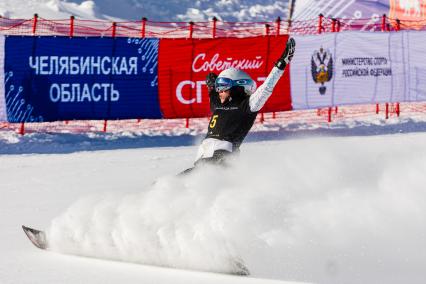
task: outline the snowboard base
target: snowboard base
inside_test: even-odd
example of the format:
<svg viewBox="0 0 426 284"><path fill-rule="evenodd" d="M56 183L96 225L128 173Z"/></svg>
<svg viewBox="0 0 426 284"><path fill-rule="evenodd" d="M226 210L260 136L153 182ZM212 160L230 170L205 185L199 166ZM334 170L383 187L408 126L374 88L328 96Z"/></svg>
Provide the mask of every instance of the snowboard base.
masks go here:
<svg viewBox="0 0 426 284"><path fill-rule="evenodd" d="M34 229L23 225L22 228L25 233L34 246L35 246L40 249L45 250L49 250L47 238L45 232L40 230ZM246 276L250 275L250 272L241 259L236 259L231 262L232 263L233 271L228 273L231 274L241 276Z"/></svg>
<svg viewBox="0 0 426 284"><path fill-rule="evenodd" d="M42 249L44 250L48 248L48 246L45 232L28 227L27 227L23 225L22 228L29 239L37 248Z"/></svg>

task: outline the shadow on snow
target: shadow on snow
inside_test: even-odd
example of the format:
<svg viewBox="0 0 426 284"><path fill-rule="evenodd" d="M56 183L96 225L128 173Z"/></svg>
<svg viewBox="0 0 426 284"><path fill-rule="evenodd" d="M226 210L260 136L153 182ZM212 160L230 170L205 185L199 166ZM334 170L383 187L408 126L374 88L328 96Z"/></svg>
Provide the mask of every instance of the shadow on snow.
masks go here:
<svg viewBox="0 0 426 284"><path fill-rule="evenodd" d="M53 133L33 133L22 136L16 137L14 142L6 141L0 137L0 154L14 155L15 154L44 154L71 153L83 151L90 151L165 147L192 146L197 144L205 135L160 135L152 136L141 134L130 133L126 132L126 134L114 133L95 133L75 134ZM298 139L317 137L339 137L362 136L384 135L400 133L426 132L426 122L416 122L412 120L408 120L404 122L392 124L373 125L369 123L358 122L354 122L352 126L344 124L328 125L313 129L305 129L312 126L305 124L291 124L285 127L279 126L273 126L275 130L261 130L253 131L246 137L246 142Z"/></svg>

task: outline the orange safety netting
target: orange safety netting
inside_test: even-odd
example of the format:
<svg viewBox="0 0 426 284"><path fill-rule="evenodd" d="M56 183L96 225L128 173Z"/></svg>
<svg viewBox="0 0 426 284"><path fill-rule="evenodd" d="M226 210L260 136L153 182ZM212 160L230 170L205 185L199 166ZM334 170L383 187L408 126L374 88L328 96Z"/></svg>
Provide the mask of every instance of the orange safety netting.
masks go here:
<svg viewBox="0 0 426 284"><path fill-rule="evenodd" d="M143 19L139 21L134 21L112 22L108 21L76 19L72 17L68 19L50 20L39 17L35 17L31 19L18 19L0 18L0 33L6 35L35 35L46 36L50 35L63 36L103 36L132 37L178 38L185 38L238 37L257 36L277 33L282 34L288 32L288 23L278 19L271 22L226 22L215 20L204 22L160 22Z"/></svg>
<svg viewBox="0 0 426 284"><path fill-rule="evenodd" d="M310 110L291 111L263 114L259 114L253 127L253 129L261 131L267 129L276 129L289 127L292 131L321 128L328 128L330 122L336 124L337 129L343 125L379 125L385 123L386 119L391 119L395 124L395 118L405 123L409 120L416 121L426 121L426 103L411 103L395 104L365 105L358 105ZM128 132L128 136L137 135L146 135L150 136L165 135L173 135L173 133L188 134L203 134L210 118L194 118L192 119L134 119L105 121L101 120L81 120L33 123L16 123L0 122L0 131L14 131L18 133L58 133L77 134L91 132L100 132L117 133Z"/></svg>
<svg viewBox="0 0 426 284"><path fill-rule="evenodd" d="M30 19L13 19L0 17L0 35L71 36L132 37L177 38L205 38L244 37L291 34L314 34L355 30L375 32L375 31L426 30L426 21L401 21L383 16L375 18L363 19L333 19L320 16L311 20L288 22L279 18L268 22L225 22L214 19L206 22L164 22L150 21L145 18L137 21L109 22L111 21L77 19L72 16L68 19L50 20L35 16ZM0 122L0 131L5 130L39 132L57 131L61 128L64 132L71 133L108 130L107 129L122 131L126 129L139 130L144 129L166 131L176 127L192 127L204 129L206 122L202 119L194 119L192 124L187 120L168 120L129 120L108 122L104 121L80 121L45 123L32 123L27 125L19 124ZM284 120L287 125L293 122L319 123L350 118L354 119L371 116L375 111L376 106L346 106L340 110L296 111L274 113L269 121L273 123L275 119ZM425 104L403 104L407 115L415 116L424 114L426 110ZM391 105L389 115L396 115L395 107ZM263 113L257 123L263 122ZM397 114L399 116L399 103Z"/></svg>
<svg viewBox="0 0 426 284"><path fill-rule="evenodd" d="M320 16L316 19L290 22L279 18L268 22L227 22L214 19L206 22L164 22L150 21L145 18L138 21L130 21L114 22L98 20L87 20L74 18L54 20L46 19L36 16L31 19L20 19L0 18L0 34L7 35L28 35L51 36L99 36L106 37L110 36L125 37L184 38L248 37L252 36L294 34L316 34L322 32L334 32L349 30L382 31L391 31L403 29L424 29L426 22L418 21L401 21L384 17L364 19L338 19L324 18Z"/></svg>

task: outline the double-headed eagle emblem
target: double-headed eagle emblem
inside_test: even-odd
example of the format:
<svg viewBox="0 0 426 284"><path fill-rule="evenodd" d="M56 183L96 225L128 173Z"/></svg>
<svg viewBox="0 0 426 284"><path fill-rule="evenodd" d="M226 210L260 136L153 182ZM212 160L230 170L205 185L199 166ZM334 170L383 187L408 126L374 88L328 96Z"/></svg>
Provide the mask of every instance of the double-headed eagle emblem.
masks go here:
<svg viewBox="0 0 426 284"><path fill-rule="evenodd" d="M318 50L314 51L311 61L311 69L312 77L314 82L320 84L319 91L321 95L324 95L326 91L326 87L324 84L332 79L333 73L333 61L331 52L329 50L325 50L322 47Z"/></svg>

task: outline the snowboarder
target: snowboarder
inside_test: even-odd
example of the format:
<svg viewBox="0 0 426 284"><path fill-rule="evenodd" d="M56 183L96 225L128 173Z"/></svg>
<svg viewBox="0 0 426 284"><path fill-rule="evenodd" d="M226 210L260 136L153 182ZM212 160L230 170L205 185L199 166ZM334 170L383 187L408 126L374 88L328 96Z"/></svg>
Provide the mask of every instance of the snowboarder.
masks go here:
<svg viewBox="0 0 426 284"><path fill-rule="evenodd" d="M210 106L212 114L208 127L207 135L199 147L196 160L193 167L186 170L180 174L187 174L200 165L209 164L226 165L226 159L233 154L239 152L239 148L244 139L251 128L256 118L258 112L264 105L272 93L275 86L283 74L286 66L291 60L295 51L295 40L290 37L286 44L286 48L280 57L275 63L275 65L263 84L256 91L256 83L248 74L241 70L234 68L230 68L223 71L218 75L214 73L209 73L206 78L206 82L209 93L210 101Z"/></svg>

